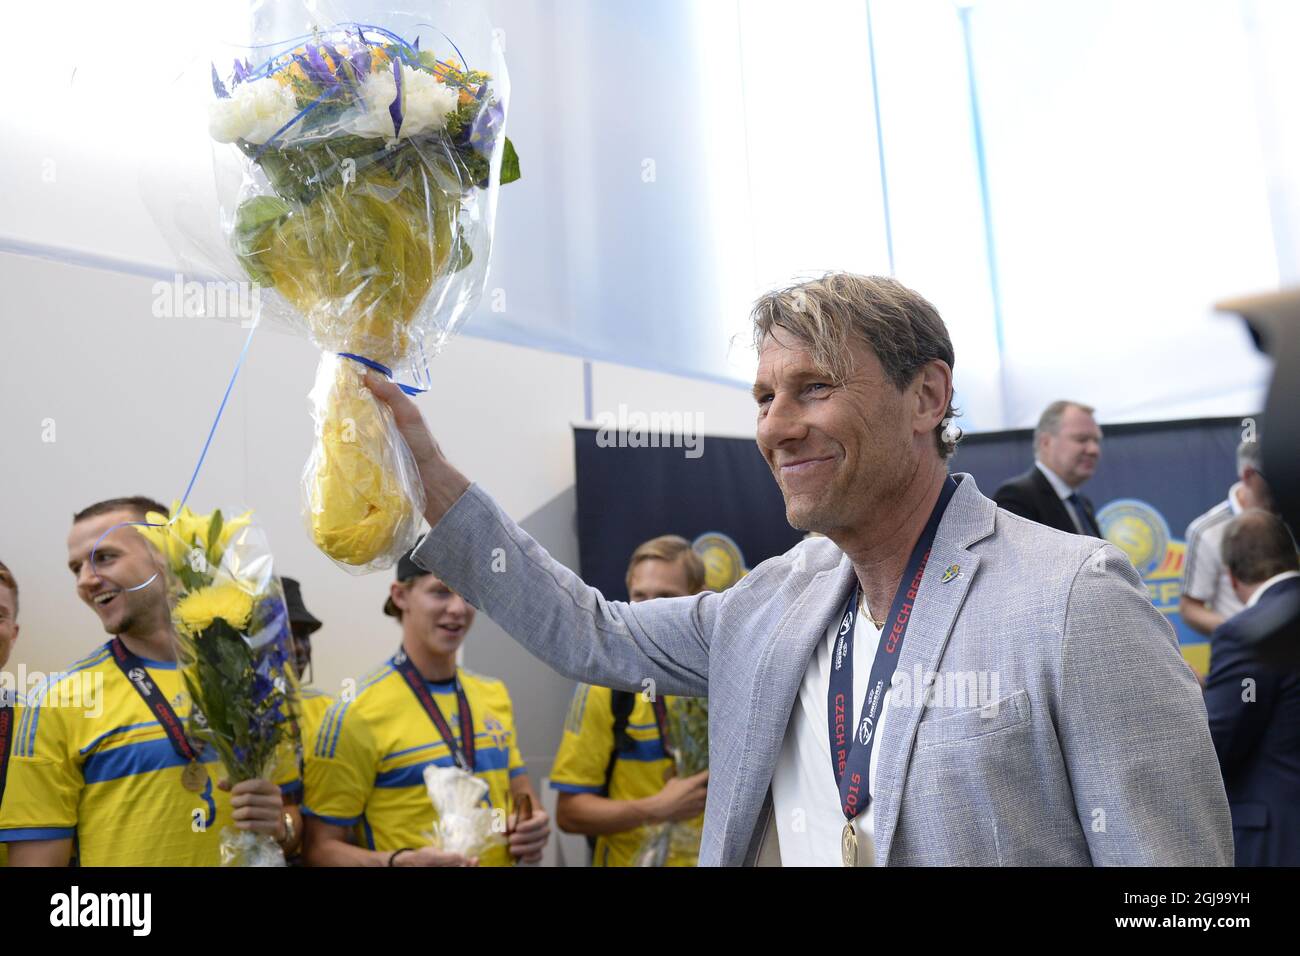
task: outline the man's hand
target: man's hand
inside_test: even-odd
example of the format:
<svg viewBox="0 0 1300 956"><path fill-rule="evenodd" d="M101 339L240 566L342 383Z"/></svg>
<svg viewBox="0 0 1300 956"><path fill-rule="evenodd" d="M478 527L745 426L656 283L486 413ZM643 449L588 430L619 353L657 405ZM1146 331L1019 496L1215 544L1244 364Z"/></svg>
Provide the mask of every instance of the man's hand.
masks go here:
<svg viewBox="0 0 1300 956"><path fill-rule="evenodd" d="M365 384L379 401L391 409L395 423L414 459L424 488L426 503L424 517L433 528L469 486L469 481L446 460L417 407L397 386L372 372L366 372Z"/></svg>
<svg viewBox="0 0 1300 956"><path fill-rule="evenodd" d="M442 850L432 846L426 846L407 852L400 853L393 862L394 867L469 867L478 865L478 858L467 858L463 855Z"/></svg>
<svg viewBox="0 0 1300 956"><path fill-rule="evenodd" d="M512 856L525 863L538 863L541 859L543 850L550 835L549 816L542 808L536 807L530 817L520 822L517 828L508 834L509 849Z"/></svg>
<svg viewBox="0 0 1300 956"><path fill-rule="evenodd" d="M709 771L705 770L697 774L683 778L673 777L667 780L663 789L651 799L653 811L658 822L677 822L694 818L704 811L707 794L707 787Z"/></svg>
<svg viewBox="0 0 1300 956"><path fill-rule="evenodd" d="M232 818L237 828L271 835L278 843L285 838L283 801L279 787L271 781L263 779L252 779L231 786L229 780L222 780L218 785L220 789L231 793Z"/></svg>

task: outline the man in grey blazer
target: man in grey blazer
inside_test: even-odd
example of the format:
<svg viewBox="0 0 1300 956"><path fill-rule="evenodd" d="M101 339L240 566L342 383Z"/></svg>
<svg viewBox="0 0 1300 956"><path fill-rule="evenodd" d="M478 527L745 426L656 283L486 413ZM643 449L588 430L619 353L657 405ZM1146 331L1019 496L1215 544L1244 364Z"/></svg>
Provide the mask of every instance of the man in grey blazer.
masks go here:
<svg viewBox="0 0 1300 956"><path fill-rule="evenodd" d="M430 530L414 556L561 674L604 686L710 698L710 779L700 864L727 865L762 863L853 865L1231 865L1232 843L1228 806L1198 684L1125 554L1101 540L1056 531L998 509L967 475L948 475L947 461L960 434L952 422L952 347L944 323L928 301L890 279L833 274L761 298L752 314L760 361L755 386L759 446L782 491L791 525L823 534L763 563L727 592L628 604L608 600L551 557L445 459L414 405L389 383L371 375L371 391L390 405L423 479Z"/></svg>

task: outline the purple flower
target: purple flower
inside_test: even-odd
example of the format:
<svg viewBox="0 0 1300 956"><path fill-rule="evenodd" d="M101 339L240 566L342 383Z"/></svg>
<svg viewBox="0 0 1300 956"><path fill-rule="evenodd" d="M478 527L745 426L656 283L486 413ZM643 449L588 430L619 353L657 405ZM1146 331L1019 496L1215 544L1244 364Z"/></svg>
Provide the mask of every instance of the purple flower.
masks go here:
<svg viewBox="0 0 1300 956"><path fill-rule="evenodd" d="M504 110L500 103L494 100L488 102L479 112L471 125L468 143L483 156L490 156L498 134L504 121Z"/></svg>
<svg viewBox="0 0 1300 956"><path fill-rule="evenodd" d="M389 109L394 125L394 137L399 136L404 114L404 96L403 81L401 71L401 62L394 58L393 65L393 70L396 88L396 96Z"/></svg>
<svg viewBox="0 0 1300 956"><path fill-rule="evenodd" d="M212 82L214 93L220 98L229 98L229 93L219 77L214 64L212 64L211 69Z"/></svg>
<svg viewBox="0 0 1300 956"><path fill-rule="evenodd" d="M302 68L306 77L315 85L323 89L335 85L334 75L320 55L318 47L309 44L305 47L307 55L295 54L294 59Z"/></svg>
<svg viewBox="0 0 1300 956"><path fill-rule="evenodd" d="M357 34L360 47L349 55L349 60L358 77L366 77L371 71L371 56L366 39L358 28Z"/></svg>

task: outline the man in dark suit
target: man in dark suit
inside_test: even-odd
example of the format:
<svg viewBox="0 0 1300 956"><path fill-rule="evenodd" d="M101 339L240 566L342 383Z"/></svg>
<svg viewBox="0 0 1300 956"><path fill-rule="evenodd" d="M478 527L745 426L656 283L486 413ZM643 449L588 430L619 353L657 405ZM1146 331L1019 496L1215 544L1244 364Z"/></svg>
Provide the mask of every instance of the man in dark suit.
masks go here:
<svg viewBox="0 0 1300 956"><path fill-rule="evenodd" d="M1034 433L1035 465L1023 474L1004 483L994 494L994 501L1005 510L1056 529L1102 538L1091 501L1076 492L1095 472L1100 457L1102 433L1093 416L1094 408L1075 402L1061 400L1052 403L1043 412Z"/></svg>
<svg viewBox="0 0 1300 956"><path fill-rule="evenodd" d="M1210 672L1205 684L1205 698L1211 735L1218 754L1231 811L1236 864L1240 866L1300 866L1300 675L1272 670L1263 665L1243 637L1252 618L1268 614L1271 605L1300 591L1300 570L1295 545L1284 523L1276 515L1260 510L1247 510L1233 520L1224 535L1222 554L1234 589L1246 608L1220 625L1212 634Z"/></svg>

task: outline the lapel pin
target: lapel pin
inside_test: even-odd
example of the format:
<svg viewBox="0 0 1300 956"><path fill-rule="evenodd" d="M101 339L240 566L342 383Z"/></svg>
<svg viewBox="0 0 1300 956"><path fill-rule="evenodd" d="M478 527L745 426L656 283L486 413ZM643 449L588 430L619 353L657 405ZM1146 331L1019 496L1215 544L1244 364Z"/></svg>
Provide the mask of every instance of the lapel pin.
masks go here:
<svg viewBox="0 0 1300 956"><path fill-rule="evenodd" d="M946 583L954 579L960 575L960 566L955 564L948 567L945 571L941 579L941 583Z"/></svg>

